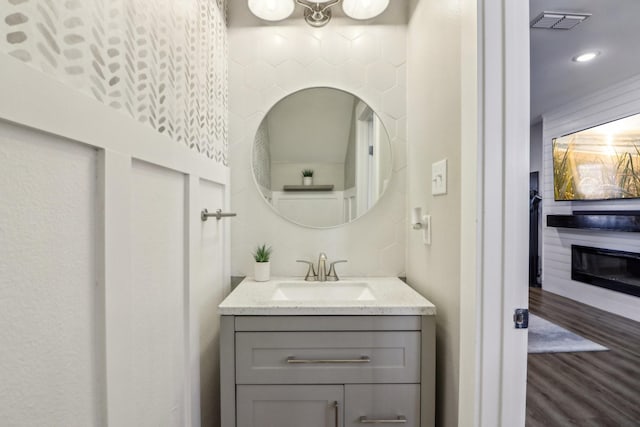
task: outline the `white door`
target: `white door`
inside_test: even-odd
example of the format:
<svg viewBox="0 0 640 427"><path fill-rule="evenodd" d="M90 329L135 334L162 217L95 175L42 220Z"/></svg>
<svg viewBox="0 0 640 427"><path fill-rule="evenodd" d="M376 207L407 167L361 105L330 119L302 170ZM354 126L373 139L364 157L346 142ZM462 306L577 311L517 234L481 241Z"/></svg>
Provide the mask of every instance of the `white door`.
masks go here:
<svg viewBox="0 0 640 427"><path fill-rule="evenodd" d="M504 0L487 0L479 3L478 19L480 132L478 150L480 162L479 251L479 283L478 300L480 308L477 313L479 345L475 424L488 427L501 426L525 426L527 354L527 330L514 328L513 314L515 309L528 307L527 257L528 239L529 107L529 35L528 2Z"/></svg>

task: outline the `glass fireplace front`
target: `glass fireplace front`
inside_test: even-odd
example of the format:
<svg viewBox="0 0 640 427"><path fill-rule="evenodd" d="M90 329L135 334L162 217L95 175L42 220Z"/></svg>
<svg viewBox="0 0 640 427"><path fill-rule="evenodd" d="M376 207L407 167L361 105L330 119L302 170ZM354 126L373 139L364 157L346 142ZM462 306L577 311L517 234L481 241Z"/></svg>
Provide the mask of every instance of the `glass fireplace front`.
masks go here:
<svg viewBox="0 0 640 427"><path fill-rule="evenodd" d="M574 280L640 297L640 254L599 248L572 245L572 271L571 278Z"/></svg>

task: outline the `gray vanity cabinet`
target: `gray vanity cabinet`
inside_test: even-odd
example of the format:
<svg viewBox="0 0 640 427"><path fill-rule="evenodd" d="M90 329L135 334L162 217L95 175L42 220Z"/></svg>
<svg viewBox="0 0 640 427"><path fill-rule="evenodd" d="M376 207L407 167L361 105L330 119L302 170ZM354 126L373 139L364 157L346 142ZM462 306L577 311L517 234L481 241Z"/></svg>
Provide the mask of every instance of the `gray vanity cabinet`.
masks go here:
<svg viewBox="0 0 640 427"><path fill-rule="evenodd" d="M253 427L329 427L342 426L341 420L343 416L344 400L344 390L342 386L326 385L237 385L237 427Z"/></svg>
<svg viewBox="0 0 640 427"><path fill-rule="evenodd" d="M384 425L401 425L406 427L415 426L420 426L420 384L351 384L345 386L345 427L362 427L369 424Z"/></svg>
<svg viewBox="0 0 640 427"><path fill-rule="evenodd" d="M370 424L415 427L434 426L435 324L433 316L222 316L221 351L221 373L222 427L352 427Z"/></svg>

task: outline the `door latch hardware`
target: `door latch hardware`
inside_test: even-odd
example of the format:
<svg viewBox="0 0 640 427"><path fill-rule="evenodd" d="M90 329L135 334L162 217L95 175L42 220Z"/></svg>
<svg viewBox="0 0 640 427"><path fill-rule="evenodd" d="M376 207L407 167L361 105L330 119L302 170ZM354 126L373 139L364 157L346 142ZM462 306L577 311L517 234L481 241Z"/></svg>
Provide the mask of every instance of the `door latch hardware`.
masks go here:
<svg viewBox="0 0 640 427"><path fill-rule="evenodd" d="M529 309L517 308L519 309L515 309L514 316L513 315L514 324L516 329L527 329L529 321Z"/></svg>

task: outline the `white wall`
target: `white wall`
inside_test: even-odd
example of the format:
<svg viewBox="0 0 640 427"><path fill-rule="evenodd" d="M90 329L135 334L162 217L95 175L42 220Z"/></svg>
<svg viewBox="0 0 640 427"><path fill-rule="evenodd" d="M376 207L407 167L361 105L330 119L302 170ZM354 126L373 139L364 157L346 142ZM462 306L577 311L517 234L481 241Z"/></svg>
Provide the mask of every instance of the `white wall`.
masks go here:
<svg viewBox="0 0 640 427"><path fill-rule="evenodd" d="M0 236L0 323L13 326L0 334L0 362L2 421L8 425L215 426L219 425L218 320L215 307L229 291L229 221L200 221L201 208L228 210L229 171L226 165L226 108L216 110L226 102L226 36L221 3L137 0L96 2L14 2L3 6L2 32L25 32L26 39L22 45L0 42L0 65L0 191ZM98 69L124 75L130 60L135 72L101 94ZM78 74L68 73L73 60L83 70ZM113 60L104 69L96 56ZM131 95L136 100L130 112L126 101ZM177 91L185 83L192 93ZM69 40L80 40L72 47L64 45ZM108 43L124 46L123 52ZM132 87L128 78L138 79ZM195 19L187 22L183 13Z"/></svg>
<svg viewBox="0 0 640 427"><path fill-rule="evenodd" d="M267 123L263 121L258 128L256 134L254 141L253 159L252 166L257 184L266 189L271 189L271 167L270 138Z"/></svg>
<svg viewBox="0 0 640 427"><path fill-rule="evenodd" d="M296 223L314 227L329 227L344 222L345 218L345 196L343 191L320 192L275 191L272 193L273 201L273 206L285 217Z"/></svg>
<svg viewBox="0 0 640 427"><path fill-rule="evenodd" d="M387 25L359 25L351 20L334 19L328 26L316 30L300 19L294 19L266 26L247 17L246 2L234 1L229 4L230 88L230 156L232 168L232 206L239 216L232 231L232 270L234 275L252 275L253 265L251 254L256 245L264 243L273 246L272 275L305 275L305 266L295 263L296 259L316 260L320 251L324 251L330 259L348 259L348 263L339 269L342 275L397 276L405 272L405 238L407 225L405 221L406 123L406 28L403 14L398 23ZM301 227L279 217L263 200L256 188L251 172L251 149L257 128L271 106L288 94L301 89L316 86L330 86L356 94L379 113L391 137L394 157L394 173L389 190L373 210L353 223L329 230L317 230ZM405 13L403 2L394 2L392 9Z"/></svg>
<svg viewBox="0 0 640 427"><path fill-rule="evenodd" d="M407 277L409 284L434 303L438 309L437 322L437 359L436 398L437 426L458 426L458 402L460 317L461 195L461 16L457 2L433 0L411 1L412 12L408 29L408 55L407 59L408 81L408 153L407 178L408 208L420 207L432 216L432 245L424 246L421 232L408 231ZM431 194L431 164L444 158L448 160L448 191L446 195L435 196Z"/></svg>
<svg viewBox="0 0 640 427"><path fill-rule="evenodd" d="M103 373L97 356L104 346L93 339L99 332L99 324L95 315L99 292L95 285L97 272L95 243L97 222L95 209L97 198L97 152L92 148L40 133L27 134L20 128L0 123L0 290L0 319L3 326L0 330L0 378L0 402L2 424L6 426L81 425L98 425L105 409Z"/></svg>
<svg viewBox="0 0 640 427"><path fill-rule="evenodd" d="M574 210L640 210L640 200L554 202L552 152L552 138L558 137L640 112L640 76L636 76L607 89L596 93L543 115L543 168L544 172L542 181L543 205L543 250L542 283L543 289L625 317L640 321L640 312L638 308L640 298L571 280L571 244L634 252L640 252L640 241L634 233L562 229L546 226L546 214L569 214Z"/></svg>
<svg viewBox="0 0 640 427"><path fill-rule="evenodd" d="M186 358L184 321L185 317L185 258L184 235L185 177L180 173L134 160L131 171L131 265L132 269L131 298L135 305L131 313L131 359L134 367L132 379L136 425L152 425L151 420L162 420L169 425L179 425L186 418L183 392L188 386L185 376L184 367Z"/></svg>
<svg viewBox="0 0 640 427"><path fill-rule="evenodd" d="M191 303L197 307L196 313L191 313L198 318L191 321L199 326L191 332L198 337L192 336L192 341L198 343L199 358L193 353L191 367L199 367L199 372L192 373L191 378L200 378L200 393L197 407L195 396L191 405L201 412L201 425L214 427L220 424L220 390L219 339L220 319L216 307L228 294L230 289L229 276L229 247L230 243L229 228L232 224L210 220L194 224L196 234L199 238L195 253L199 258L194 268L196 275L195 285L190 290ZM192 202L197 210L201 204L214 207L228 206L228 190L224 184L205 179L199 179L197 183L198 190Z"/></svg>
<svg viewBox="0 0 640 427"><path fill-rule="evenodd" d="M344 179L344 189L350 189L356 187L356 133L357 123L354 119L351 123L351 128L349 134L349 138L345 157ZM356 113L357 104L354 104L352 114L353 117Z"/></svg>
<svg viewBox="0 0 640 427"><path fill-rule="evenodd" d="M229 207L224 194L230 176L227 169L192 151L169 140L89 98L6 56L0 56L0 65L8 78L0 83L0 92L7 95L0 104L0 133L15 133L16 138L3 139L0 174L2 205L11 213L3 229L12 230L11 242L2 249L12 255L3 258L2 302L17 309L0 310L1 323L21 325L18 335L0 335L2 347L14 347L16 361L0 365L2 378L18 383L29 377L18 366L36 365L45 371L33 388L2 415L36 426L43 414L57 417L59 425L73 425L79 418L86 425L142 425L202 425L216 425L217 325L209 317L229 289L226 223L200 222L200 210L205 206L212 209ZM22 262L35 255L28 268L47 288L48 295L38 293ZM214 241L218 256L201 262L201 254L209 254ZM41 227L44 223L56 227L50 240ZM55 116L45 113L54 109L61 98L66 104ZM215 197L200 189L201 185L216 187ZM27 216L20 207L34 205L33 213ZM58 366L65 375L64 381L56 382ZM82 411L76 409L76 395L81 395ZM45 340L35 339L44 331L50 333ZM19 93L22 103L4 101L17 99ZM49 348L47 342L56 342L56 348ZM24 88L11 83L20 80Z"/></svg>
<svg viewBox="0 0 640 427"><path fill-rule="evenodd" d="M480 147L478 106L480 97L479 82L479 59L480 55L478 46L479 32L479 8L476 0L461 0L461 165L461 232L460 277L460 325L478 324L480 293L477 268L480 262L478 255L479 227L478 222L479 190L479 157ZM458 411L458 426L475 426L479 417L479 391L478 340L479 328L460 327Z"/></svg>

